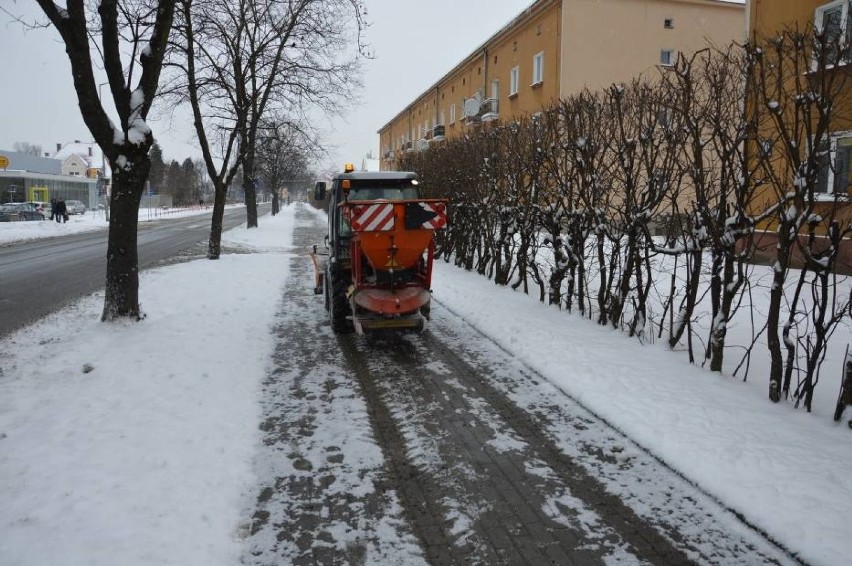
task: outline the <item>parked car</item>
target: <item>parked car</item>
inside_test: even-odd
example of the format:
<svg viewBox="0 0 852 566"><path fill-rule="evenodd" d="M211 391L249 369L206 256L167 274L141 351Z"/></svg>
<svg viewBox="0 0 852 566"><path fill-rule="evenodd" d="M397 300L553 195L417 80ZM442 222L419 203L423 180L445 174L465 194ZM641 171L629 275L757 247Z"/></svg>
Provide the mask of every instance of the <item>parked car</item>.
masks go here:
<svg viewBox="0 0 852 566"><path fill-rule="evenodd" d="M45 216L31 203L8 203L0 206L0 221L6 222L13 221L29 221L44 220Z"/></svg>
<svg viewBox="0 0 852 566"><path fill-rule="evenodd" d="M19 216L12 205L4 204L0 206L0 222L5 222L16 221L20 219Z"/></svg>
<svg viewBox="0 0 852 566"><path fill-rule="evenodd" d="M78 200L66 200L66 205L68 214L85 214L87 209L84 203Z"/></svg>
<svg viewBox="0 0 852 566"><path fill-rule="evenodd" d="M51 203L47 202L39 201L31 201L26 204L30 204L35 206L38 211L47 217L50 213L51 207Z"/></svg>

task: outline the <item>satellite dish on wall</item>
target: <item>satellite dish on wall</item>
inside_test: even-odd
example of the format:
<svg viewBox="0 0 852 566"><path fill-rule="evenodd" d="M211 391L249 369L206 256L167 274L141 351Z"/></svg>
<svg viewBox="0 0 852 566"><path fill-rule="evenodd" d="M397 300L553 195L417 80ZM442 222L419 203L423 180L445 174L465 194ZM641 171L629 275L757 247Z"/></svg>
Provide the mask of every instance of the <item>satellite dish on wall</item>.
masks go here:
<svg viewBox="0 0 852 566"><path fill-rule="evenodd" d="M464 100L463 111L465 117L472 117L478 115L481 105L480 101L474 98Z"/></svg>

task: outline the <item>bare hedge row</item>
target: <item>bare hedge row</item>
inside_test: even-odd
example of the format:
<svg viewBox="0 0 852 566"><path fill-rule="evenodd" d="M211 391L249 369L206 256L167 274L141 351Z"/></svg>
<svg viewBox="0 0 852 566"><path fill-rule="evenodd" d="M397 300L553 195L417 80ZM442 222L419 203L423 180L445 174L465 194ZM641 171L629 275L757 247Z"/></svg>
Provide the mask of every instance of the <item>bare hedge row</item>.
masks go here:
<svg viewBox="0 0 852 566"><path fill-rule="evenodd" d="M824 192L832 132L852 127L846 69L834 64L848 50L825 36L788 30L779 36L721 50L708 48L665 69L652 80L614 86L602 92L583 92L512 123L467 128L464 136L400 158L397 167L417 171L427 192L451 198L451 226L441 237L439 249L447 260L525 292L538 292L540 299L640 337L665 333L671 347L685 342L693 362L697 339L704 347L703 357L713 371L721 371L726 348L726 330L735 313L754 318L757 314L738 308L746 293L769 293L769 309L739 364L745 368L759 338L764 333L771 360L769 396L774 401L791 397L809 409L828 341L840 322L850 317L850 297L836 295L836 265L842 240L850 234L849 214L843 215L846 197L832 198ZM749 283L755 237L767 230L776 237L772 286L756 290ZM702 338L693 327L700 292L713 305L708 335ZM659 292L667 315L649 322L649 296ZM804 261L802 270L789 270L795 256ZM660 272L662 264L678 266L675 274ZM709 274L709 284L702 285L702 274Z"/></svg>

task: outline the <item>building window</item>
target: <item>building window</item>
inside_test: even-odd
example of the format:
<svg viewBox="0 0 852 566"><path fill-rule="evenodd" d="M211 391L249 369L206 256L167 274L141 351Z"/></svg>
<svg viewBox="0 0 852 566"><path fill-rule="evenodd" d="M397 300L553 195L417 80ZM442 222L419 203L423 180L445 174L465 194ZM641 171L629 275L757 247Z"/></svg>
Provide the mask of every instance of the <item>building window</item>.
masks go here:
<svg viewBox="0 0 852 566"><path fill-rule="evenodd" d="M833 135L827 142L822 143L822 148L830 150L822 154L819 163L819 171L816 189L817 193L833 196L838 195L845 196L849 195L850 181L850 161L852 161L852 131Z"/></svg>
<svg viewBox="0 0 852 566"><path fill-rule="evenodd" d="M533 57L533 80L532 85L534 86L539 84L543 82L544 58L544 52L540 52Z"/></svg>
<svg viewBox="0 0 852 566"><path fill-rule="evenodd" d="M671 18L668 18L664 19L664 28L667 29L672 29L674 28L673 19Z"/></svg>
<svg viewBox="0 0 852 566"><path fill-rule="evenodd" d="M815 8L814 23L818 33L825 33L827 48L832 51L828 54L828 64L837 64L839 59L842 64L848 59L848 47L844 50L843 57L838 57L838 45L844 46L852 35L852 22L849 17L850 0L836 0Z"/></svg>
<svg viewBox="0 0 852 566"><path fill-rule="evenodd" d="M519 83L519 68L520 67L516 66L510 70L510 79L509 96L512 97L518 95Z"/></svg>
<svg viewBox="0 0 852 566"><path fill-rule="evenodd" d="M440 112L440 116L438 125L444 125L445 123L445 113L443 109Z"/></svg>
<svg viewBox="0 0 852 566"><path fill-rule="evenodd" d="M660 65L667 66L673 66L675 57L674 50L670 49L663 49L660 53Z"/></svg>
<svg viewBox="0 0 852 566"><path fill-rule="evenodd" d="M499 99L499 80L493 80L491 84L491 93L490 98L495 100Z"/></svg>
<svg viewBox="0 0 852 566"><path fill-rule="evenodd" d="M455 122L456 118L456 106L455 104L451 104L450 109L450 114L449 123L452 124Z"/></svg>

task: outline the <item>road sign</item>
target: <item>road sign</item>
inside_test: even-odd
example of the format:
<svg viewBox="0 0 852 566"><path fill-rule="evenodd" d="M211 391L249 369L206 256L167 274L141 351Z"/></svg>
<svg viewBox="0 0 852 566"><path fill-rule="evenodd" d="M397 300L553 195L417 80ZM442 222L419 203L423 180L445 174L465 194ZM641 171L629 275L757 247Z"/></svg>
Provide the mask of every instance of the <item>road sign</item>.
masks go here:
<svg viewBox="0 0 852 566"><path fill-rule="evenodd" d="M9 166L10 162L9 158L4 155L0 155L0 168L5 169Z"/></svg>

